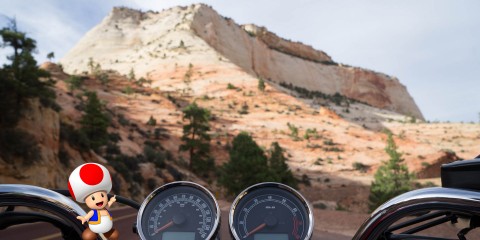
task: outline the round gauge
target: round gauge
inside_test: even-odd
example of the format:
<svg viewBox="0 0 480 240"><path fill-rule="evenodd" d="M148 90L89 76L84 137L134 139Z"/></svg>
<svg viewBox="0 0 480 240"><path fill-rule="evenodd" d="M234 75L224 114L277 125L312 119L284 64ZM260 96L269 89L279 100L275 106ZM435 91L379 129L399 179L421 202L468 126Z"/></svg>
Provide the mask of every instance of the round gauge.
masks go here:
<svg viewBox="0 0 480 240"><path fill-rule="evenodd" d="M146 240L154 239L157 240L207 240L214 239L218 231L220 219L220 212L218 204L213 195L204 187L195 183L191 182L180 181L167 184L162 186L151 193L144 201L141 206L137 220L137 229L141 239Z"/></svg>
<svg viewBox="0 0 480 240"><path fill-rule="evenodd" d="M310 205L301 194L292 188L286 185L278 183L259 183L248 188L238 195L231 207L229 215L229 223L232 236L237 240L265 240L269 239L284 240L307 240L311 238L313 227L313 217Z"/></svg>

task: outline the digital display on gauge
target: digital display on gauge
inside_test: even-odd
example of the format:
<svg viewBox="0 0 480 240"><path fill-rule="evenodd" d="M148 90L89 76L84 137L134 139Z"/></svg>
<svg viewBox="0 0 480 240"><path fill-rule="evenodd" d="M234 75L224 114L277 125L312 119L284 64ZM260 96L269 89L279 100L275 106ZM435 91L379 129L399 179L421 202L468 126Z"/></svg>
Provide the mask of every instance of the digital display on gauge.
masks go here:
<svg viewBox="0 0 480 240"><path fill-rule="evenodd" d="M243 191L235 200L231 209L229 219L231 231L235 239L250 240L277 239L275 240L304 240L309 239L313 230L313 219L309 205L301 195L293 189L285 185L277 183L263 183L252 186Z"/></svg>
<svg viewBox="0 0 480 240"><path fill-rule="evenodd" d="M165 240L195 240L195 232L164 232L162 235L162 239Z"/></svg>
<svg viewBox="0 0 480 240"><path fill-rule="evenodd" d="M197 184L189 182L175 182L161 187L149 195L142 205L138 219L137 228L142 239L149 240L169 240L173 239L178 240L209 240L216 232L219 226L218 205L212 194L206 189Z"/></svg>
<svg viewBox="0 0 480 240"><path fill-rule="evenodd" d="M280 240L289 240L288 235L289 234L255 234L254 236L254 240L273 240L271 239Z"/></svg>

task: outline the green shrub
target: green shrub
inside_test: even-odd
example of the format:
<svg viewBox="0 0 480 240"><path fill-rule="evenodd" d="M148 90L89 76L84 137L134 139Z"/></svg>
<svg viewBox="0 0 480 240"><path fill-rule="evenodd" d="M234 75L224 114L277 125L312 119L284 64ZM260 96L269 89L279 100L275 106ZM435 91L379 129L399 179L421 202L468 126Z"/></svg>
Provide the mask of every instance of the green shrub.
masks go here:
<svg viewBox="0 0 480 240"><path fill-rule="evenodd" d="M305 139L308 140L312 138L313 139L319 139L320 137L320 135L318 133L316 128L311 129L309 128L308 128L305 133L304 136Z"/></svg>
<svg viewBox="0 0 480 240"><path fill-rule="evenodd" d="M40 149L34 137L30 134L22 130L16 129L4 129L0 131L0 156L8 163L13 163L16 157L21 158L24 165L28 165L32 164L36 162L40 159Z"/></svg>
<svg viewBox="0 0 480 240"><path fill-rule="evenodd" d="M323 141L324 145L331 146L332 146L336 145L335 141L334 143L333 140L329 139Z"/></svg>
<svg viewBox="0 0 480 240"><path fill-rule="evenodd" d="M144 86L142 85L148 82L147 79L143 78L145 77L141 77L134 83L138 86Z"/></svg>
<svg viewBox="0 0 480 240"><path fill-rule="evenodd" d="M184 174L183 174L174 167L170 165L167 165L166 168L169 173L173 176L175 181L180 181L185 178Z"/></svg>
<svg viewBox="0 0 480 240"><path fill-rule="evenodd" d="M130 170L125 164L125 163L120 160L114 159L112 160L110 160L109 163L115 170L117 172L126 180L124 181L130 182L134 179L132 179L132 174Z"/></svg>
<svg viewBox="0 0 480 240"><path fill-rule="evenodd" d="M74 75L70 75L65 81L70 92L74 91L73 90L81 88L82 84L83 86L84 79L79 76Z"/></svg>
<svg viewBox="0 0 480 240"><path fill-rule="evenodd" d="M227 89L232 90L234 90L238 88L233 85L234 84L228 83L227 88Z"/></svg>
<svg viewBox="0 0 480 240"><path fill-rule="evenodd" d="M150 116L150 117L146 124L150 126L155 126L157 122L155 118L152 117L154 116Z"/></svg>
<svg viewBox="0 0 480 240"><path fill-rule="evenodd" d="M154 138L158 140L159 138L160 140L161 134L161 129L159 128L155 128L154 131Z"/></svg>
<svg viewBox="0 0 480 240"><path fill-rule="evenodd" d="M318 144L307 143L306 148L317 149L322 147Z"/></svg>
<svg viewBox="0 0 480 240"><path fill-rule="evenodd" d="M109 142L106 147L106 153L109 155L116 155L121 154L121 151L118 145L113 142Z"/></svg>
<svg viewBox="0 0 480 240"><path fill-rule="evenodd" d="M306 186L311 186L311 182L309 177L307 176L309 175L303 174L301 180L302 183Z"/></svg>
<svg viewBox="0 0 480 240"><path fill-rule="evenodd" d="M158 187L157 182L154 178L150 178L148 179L147 180L147 186L150 191L152 191L156 189Z"/></svg>
<svg viewBox="0 0 480 240"><path fill-rule="evenodd" d="M124 88L122 92L128 95L130 95L134 93L135 92L134 89L133 89L129 86L128 86Z"/></svg>
<svg viewBox="0 0 480 240"><path fill-rule="evenodd" d="M323 148L324 151L331 152L341 152L345 151L341 148L337 147L327 147Z"/></svg>
<svg viewBox="0 0 480 240"><path fill-rule="evenodd" d="M104 73L102 73L98 75L98 78L101 84L105 86L106 85L108 84L109 80L108 74Z"/></svg>
<svg viewBox="0 0 480 240"><path fill-rule="evenodd" d="M118 117L118 122L123 126L128 126L130 125L130 121L129 120L125 118L123 114L119 114L117 115Z"/></svg>
<svg viewBox="0 0 480 240"><path fill-rule="evenodd" d="M63 166L68 167L70 166L70 157L67 151L62 147L61 147L58 153L58 157L60 162Z"/></svg>
<svg viewBox="0 0 480 240"><path fill-rule="evenodd" d="M266 91L265 90L265 86L266 88L265 83L265 81L261 78L259 78L258 81L258 89L262 92Z"/></svg>
<svg viewBox="0 0 480 240"><path fill-rule="evenodd" d="M164 168L165 166L165 154L156 150L151 146L149 145L145 145L143 151L144 156L146 160L146 161L154 163L157 168Z"/></svg>
<svg viewBox="0 0 480 240"><path fill-rule="evenodd" d="M137 183L141 185L144 181L144 180L140 172L136 171L138 172L134 172L132 175L132 178L133 182Z"/></svg>
<svg viewBox="0 0 480 240"><path fill-rule="evenodd" d="M114 132L115 133L110 133L108 134L108 138L110 142L117 143L122 140L121 136L118 133Z"/></svg>
<svg viewBox="0 0 480 240"><path fill-rule="evenodd" d="M314 203L313 206L314 208L321 209L326 209L327 207L324 203L318 202L316 203Z"/></svg>
<svg viewBox="0 0 480 240"><path fill-rule="evenodd" d="M60 140L68 142L70 146L82 151L87 151L90 147L90 142L88 138L85 134L84 132L77 130L71 125L61 122L60 125Z"/></svg>
<svg viewBox="0 0 480 240"><path fill-rule="evenodd" d="M287 125L290 131L290 137L295 141L296 141L300 140L298 131L298 127L295 126L295 125L288 123L287 124Z"/></svg>
<svg viewBox="0 0 480 240"><path fill-rule="evenodd" d="M368 171L370 167L370 166L364 164L360 162L354 162L352 165L352 167L356 170L364 173Z"/></svg>
<svg viewBox="0 0 480 240"><path fill-rule="evenodd" d="M249 107L247 103L245 101L241 108L241 110L237 113L244 115L249 113L248 111Z"/></svg>
<svg viewBox="0 0 480 240"><path fill-rule="evenodd" d="M162 149L162 148L161 144L157 141L146 140L145 142L144 140L144 144L151 147L151 148L156 149Z"/></svg>
<svg viewBox="0 0 480 240"><path fill-rule="evenodd" d="M285 83L284 82L280 83L280 85L285 88L295 91L300 97L304 98L313 99L317 99L319 98L327 100L339 106L344 106L349 107L350 103L362 103L368 105L367 103L363 102L344 96L339 93L338 92L332 95L331 94L327 94L317 91L311 91L305 88L294 86L294 85L290 83Z"/></svg>

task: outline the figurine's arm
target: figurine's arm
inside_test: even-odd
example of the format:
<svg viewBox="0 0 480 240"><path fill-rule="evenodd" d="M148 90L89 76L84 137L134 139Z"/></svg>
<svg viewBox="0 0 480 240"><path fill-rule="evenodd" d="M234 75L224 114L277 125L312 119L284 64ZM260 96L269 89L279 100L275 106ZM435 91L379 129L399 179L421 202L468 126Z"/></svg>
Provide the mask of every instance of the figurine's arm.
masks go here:
<svg viewBox="0 0 480 240"><path fill-rule="evenodd" d="M114 195L109 201L107 205L107 208L110 208L113 203L116 202L116 195Z"/></svg>
<svg viewBox="0 0 480 240"><path fill-rule="evenodd" d="M78 219L82 221L82 225L83 224L90 219L93 215L93 211L92 210L87 213L89 214L86 214L86 215L82 217L83 216L77 216L77 220Z"/></svg>

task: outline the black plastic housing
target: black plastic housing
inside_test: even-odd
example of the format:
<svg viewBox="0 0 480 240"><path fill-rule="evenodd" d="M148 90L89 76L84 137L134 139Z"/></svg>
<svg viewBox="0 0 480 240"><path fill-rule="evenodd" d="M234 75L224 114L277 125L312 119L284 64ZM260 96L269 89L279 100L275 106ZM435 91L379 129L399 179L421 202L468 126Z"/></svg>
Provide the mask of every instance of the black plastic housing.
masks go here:
<svg viewBox="0 0 480 240"><path fill-rule="evenodd" d="M441 175L442 187L463 189L476 190L480 190L480 159L475 159L471 160L456 161L448 164L443 164L441 167Z"/></svg>

